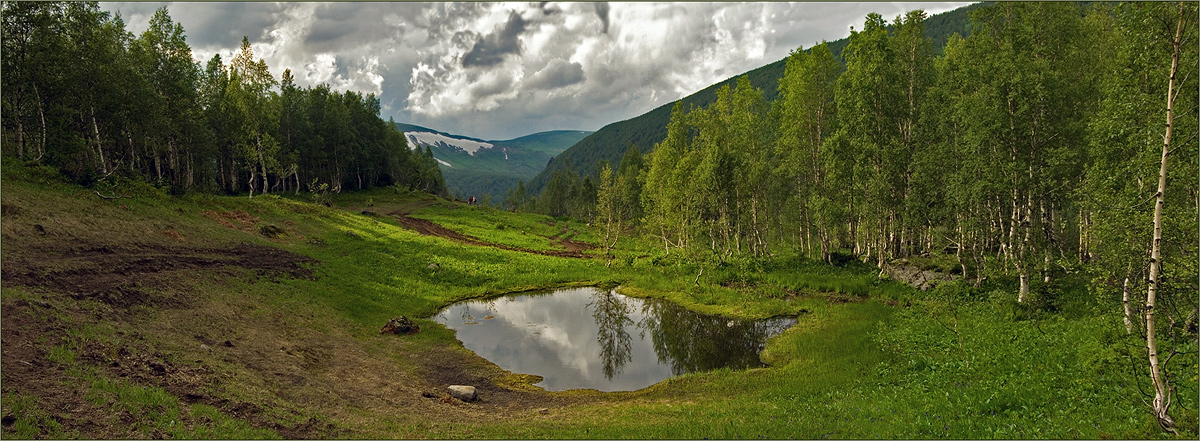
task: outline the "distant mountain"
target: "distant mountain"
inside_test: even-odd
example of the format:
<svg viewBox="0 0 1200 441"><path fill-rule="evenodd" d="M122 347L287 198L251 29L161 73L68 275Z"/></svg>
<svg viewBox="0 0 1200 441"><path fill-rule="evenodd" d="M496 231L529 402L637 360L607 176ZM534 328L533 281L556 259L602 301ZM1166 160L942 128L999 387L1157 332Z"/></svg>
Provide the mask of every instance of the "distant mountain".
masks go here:
<svg viewBox="0 0 1200 441"><path fill-rule="evenodd" d="M555 172L566 168L569 163L571 169L583 176L594 176L598 174L597 166L601 160L607 161L615 168L629 145L635 145L644 154L666 137L666 128L674 102L670 102L639 116L623 121L612 123L584 138L549 162L546 166L529 184L527 188L532 193L539 193ZM726 85L736 87L737 78L748 75L751 85L762 90L765 98L771 102L778 96L778 81L783 75L786 64L786 58L719 82L681 99L684 109L705 107L715 101L717 90ZM940 52L952 34L957 33L966 36L970 33L968 11L991 4L986 1L928 17L925 23L925 35L932 39L935 49ZM841 52L849 42L846 38L828 43L834 56L841 60ZM883 17L889 21L894 17Z"/></svg>
<svg viewBox="0 0 1200 441"><path fill-rule="evenodd" d="M498 203L503 200L509 190L517 185L518 179L529 181L543 169L548 161L591 133L587 131L553 131L537 133L509 140L489 141L449 133L410 124L396 123L396 127L403 132L411 148L422 148L428 146L439 163L448 188L452 194L468 197L475 196L481 201L489 194L493 202Z"/></svg>

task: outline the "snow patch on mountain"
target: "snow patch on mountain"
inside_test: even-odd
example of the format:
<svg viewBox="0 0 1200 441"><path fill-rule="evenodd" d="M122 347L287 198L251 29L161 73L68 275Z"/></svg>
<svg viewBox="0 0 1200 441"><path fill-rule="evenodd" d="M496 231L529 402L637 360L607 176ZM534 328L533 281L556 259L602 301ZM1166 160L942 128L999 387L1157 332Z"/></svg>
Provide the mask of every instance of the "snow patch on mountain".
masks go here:
<svg viewBox="0 0 1200 441"><path fill-rule="evenodd" d="M453 167L450 163L449 163L440 159L435 158L437 162L448 167L454 168Z"/></svg>
<svg viewBox="0 0 1200 441"><path fill-rule="evenodd" d="M444 146L454 147L465 151L474 157L475 152L481 149L489 149L494 147L494 145L486 142L455 138L436 133L426 132L403 132L408 140L411 147L416 148L420 146Z"/></svg>

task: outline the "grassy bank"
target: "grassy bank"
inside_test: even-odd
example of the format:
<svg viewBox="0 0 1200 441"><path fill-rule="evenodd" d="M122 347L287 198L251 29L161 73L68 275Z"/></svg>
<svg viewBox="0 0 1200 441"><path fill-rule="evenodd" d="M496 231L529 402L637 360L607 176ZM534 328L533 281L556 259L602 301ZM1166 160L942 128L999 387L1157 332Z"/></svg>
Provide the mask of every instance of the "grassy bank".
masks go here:
<svg viewBox="0 0 1200 441"><path fill-rule="evenodd" d="M1014 308L1004 285L923 293L897 283L877 281L873 269L853 264L836 268L798 258L704 263L661 252L651 240L623 239L610 260L594 247L583 260L502 249L502 245L535 251L562 250L563 240L593 242L596 232L578 222L463 205L394 189L332 196L332 207L313 204L308 195L246 197L168 196L144 184L126 183L103 194L131 197L104 199L90 190L65 184L51 172L6 163L2 182L3 344L3 436L10 438L273 438L987 438L1162 438L1138 396L1136 366L1123 356L1128 340L1110 306L1098 300L1066 302L1052 314ZM543 391L529 385L537 379L504 371L464 349L450 331L426 318L455 301L549 287L593 284L619 285L629 295L665 298L698 311L745 317L798 315L800 324L771 340L764 356L772 368L688 374L635 392ZM1196 360L1181 357L1193 376L1175 379L1181 398L1175 409L1185 439L1196 436ZM479 240L483 245L423 235L401 226L399 215L422 219ZM423 332L403 337L378 335L379 326L397 314L416 319ZM445 384L477 384L483 400L466 404L446 397Z"/></svg>

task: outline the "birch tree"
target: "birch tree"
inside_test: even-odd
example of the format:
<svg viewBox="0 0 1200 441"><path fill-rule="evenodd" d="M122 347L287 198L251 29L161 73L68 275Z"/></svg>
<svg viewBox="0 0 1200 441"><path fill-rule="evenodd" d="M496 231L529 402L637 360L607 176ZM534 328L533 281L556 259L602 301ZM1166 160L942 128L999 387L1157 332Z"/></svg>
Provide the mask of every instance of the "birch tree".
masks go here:
<svg viewBox="0 0 1200 441"><path fill-rule="evenodd" d="M1097 256L1090 262L1094 288L1103 293L1120 293L1122 317L1128 332L1142 338L1150 388L1146 402L1159 426L1175 433L1175 422L1170 413L1176 392L1172 379L1176 374L1170 363L1175 355L1195 349L1195 336L1181 337L1179 329L1196 323L1198 241L1196 225L1198 186L1195 173L1199 167L1196 140L1200 116L1197 110L1197 11L1195 3L1129 3L1118 8L1117 53L1104 89L1101 111L1089 128L1091 162L1085 180L1088 208L1095 219L1091 247ZM1131 297L1138 290L1145 290L1144 304Z"/></svg>
<svg viewBox="0 0 1200 441"><path fill-rule="evenodd" d="M247 165L249 194L252 199L256 186L256 177L261 183L262 192L267 193L267 175L279 165L275 155L278 150L278 143L271 134L278 119L274 112L273 106L268 105L268 91L276 83L265 62L261 59L256 61L248 38L244 37L239 52L231 59L229 89L226 96L229 111L237 116L240 127L238 144L241 149L243 159Z"/></svg>

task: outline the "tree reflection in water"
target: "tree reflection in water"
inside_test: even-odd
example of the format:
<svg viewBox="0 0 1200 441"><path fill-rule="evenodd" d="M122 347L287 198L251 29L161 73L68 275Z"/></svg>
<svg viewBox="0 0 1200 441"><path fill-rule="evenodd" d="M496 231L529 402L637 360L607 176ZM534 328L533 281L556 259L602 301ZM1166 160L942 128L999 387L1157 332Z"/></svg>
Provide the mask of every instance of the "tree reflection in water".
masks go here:
<svg viewBox="0 0 1200 441"><path fill-rule="evenodd" d="M634 323L629 317L631 308L623 299L609 290L596 290L587 306L592 310L592 314L598 328L597 340L600 346L600 355L603 365L603 371L606 378L611 380L615 376L621 373L626 363L630 361L632 356L632 340L630 334L626 331L626 326Z"/></svg>
<svg viewBox="0 0 1200 441"><path fill-rule="evenodd" d="M642 306L643 318L637 325L645 332L650 334L653 347L659 361L670 365L673 375L704 371L722 367L745 368L766 366L758 357L765 344L766 339L794 323L788 320L773 320L753 321L698 314L658 299L647 299Z"/></svg>
<svg viewBox="0 0 1200 441"><path fill-rule="evenodd" d="M719 368L741 369L763 366L758 355L767 339L797 322L792 318L780 318L758 321L743 321L725 317L700 315L662 299L630 298L606 289L576 288L543 293L526 294L482 301L474 300L450 306L434 319L454 330L464 346L507 370L543 376L540 386L550 390L589 388L606 391L636 390L677 375Z"/></svg>

